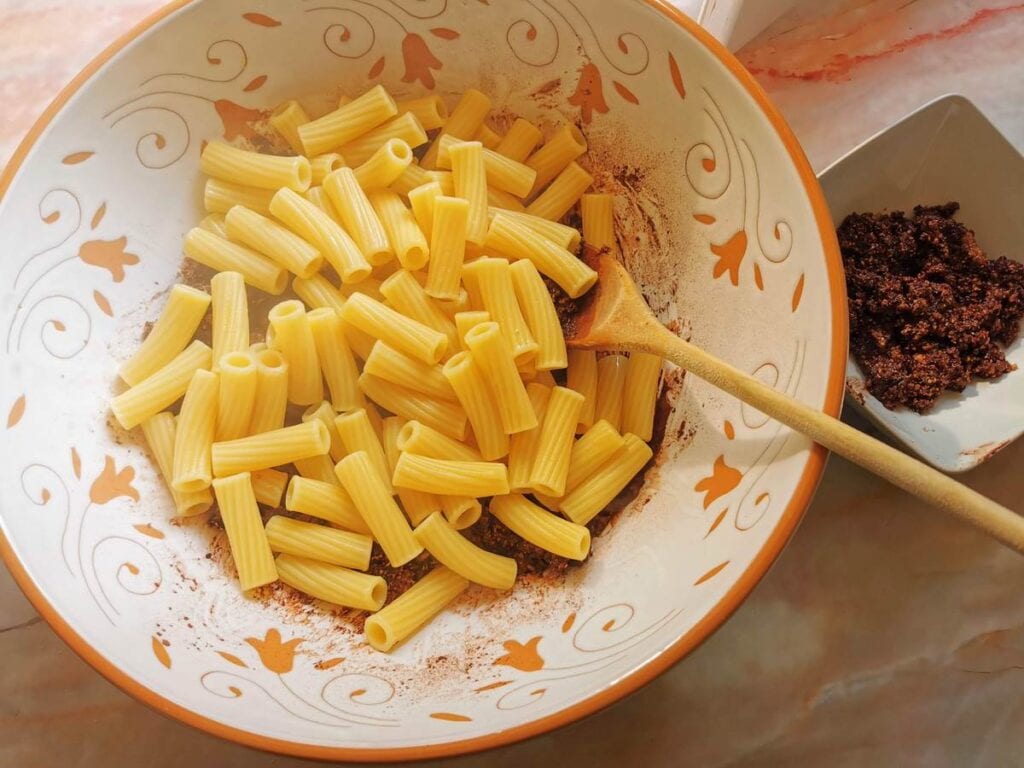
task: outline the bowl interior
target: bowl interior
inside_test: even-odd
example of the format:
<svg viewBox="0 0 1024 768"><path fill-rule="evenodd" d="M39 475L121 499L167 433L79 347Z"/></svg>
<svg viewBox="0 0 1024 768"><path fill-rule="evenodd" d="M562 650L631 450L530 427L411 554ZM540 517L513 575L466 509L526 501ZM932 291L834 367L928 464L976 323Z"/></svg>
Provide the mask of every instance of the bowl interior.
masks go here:
<svg viewBox="0 0 1024 768"><path fill-rule="evenodd" d="M285 589L263 602L240 596L222 532L206 519L172 520L169 498L138 434L119 431L107 416L117 363L137 348L143 323L155 318L182 265L181 237L202 216L198 157L204 139L258 139L253 125L282 98L303 96L311 108L381 81L399 97L435 90L452 103L461 89L476 86L493 96L496 128L518 113L549 129L569 119L586 132L598 188L619 194L617 216L623 257L661 319L746 371L818 407L838 411L845 354L845 310L837 255L813 177L794 141L736 65L657 3L610 0L596 14L569 0L362 1L333 7L276 3L270 12L247 11L235 2L207 0L166 12L85 80L32 142L0 204L0 228L9 247L0 265L4 342L0 406L7 415L0 472L0 515L8 563L45 615L75 648L128 691L192 724L251 744L308 755L342 758L424 757L503 743L572 720L630 691L699 643L741 602L792 532L820 474L822 457L807 441L676 370L665 376L669 403L665 445L638 498L596 542L593 559L561 578L523 582L509 595L476 590L388 657L365 647L342 612L291 598Z"/></svg>
<svg viewBox="0 0 1024 768"><path fill-rule="evenodd" d="M822 173L821 183L837 226L851 212L898 210L909 211L915 206L960 201L959 220L975 231L979 244L990 257L1006 256L1017 261L1024 259L1024 222L1018 214L1024 204L1024 158L970 102L961 96L947 96L932 102L860 146ZM846 370L855 396L851 398L873 421L934 466L955 473L977 466L1024 432L1024 340L1019 339L1007 349L1006 357L1019 368L995 381L979 381L967 387L963 393L946 393L929 413L921 415L907 409L891 411L864 390L862 370L851 356Z"/></svg>

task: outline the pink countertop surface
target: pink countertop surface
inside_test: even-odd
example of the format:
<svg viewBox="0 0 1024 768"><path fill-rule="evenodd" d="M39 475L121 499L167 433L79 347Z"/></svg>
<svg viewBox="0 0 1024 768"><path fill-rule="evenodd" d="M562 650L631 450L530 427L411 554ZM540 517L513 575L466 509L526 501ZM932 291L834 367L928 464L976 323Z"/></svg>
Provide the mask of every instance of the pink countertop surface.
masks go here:
<svg viewBox="0 0 1024 768"><path fill-rule="evenodd" d="M1024 762L1024 560L841 460L833 458L810 511L784 555L734 617L698 651L633 697L579 724L519 745L454 762L464 766L580 765L595 766L1011 766ZM901 116L938 95L958 91L974 101L1018 149L1024 146L1024 3L992 0L804 0L739 52L787 117L817 170ZM7 574L0 568L0 766L246 766L294 766L303 761L256 753L170 722L121 693L75 656L44 624ZM4 163L48 101L96 52L160 4L145 0L0 0L0 164ZM965 483L1018 510L1024 497L1024 441L1019 441L964 478Z"/></svg>

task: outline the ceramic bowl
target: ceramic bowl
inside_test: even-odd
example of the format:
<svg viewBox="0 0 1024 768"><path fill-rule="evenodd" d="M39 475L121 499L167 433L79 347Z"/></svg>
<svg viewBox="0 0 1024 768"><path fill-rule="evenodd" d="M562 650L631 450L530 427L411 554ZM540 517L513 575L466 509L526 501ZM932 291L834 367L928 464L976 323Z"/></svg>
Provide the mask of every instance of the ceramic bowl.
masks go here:
<svg viewBox="0 0 1024 768"><path fill-rule="evenodd" d="M169 6L110 48L62 93L21 147L0 185L2 340L0 501L4 559L25 591L58 633L110 680L153 707L207 731L258 747L318 758L391 760L455 754L515 741L582 717L634 690L697 646L736 608L773 561L799 521L822 471L824 455L807 441L678 371L667 374L667 439L640 495L596 543L591 561L561 579L524 581L510 595L474 590L391 656L373 652L331 608L289 598L254 600L240 596L221 531L204 519L177 521L140 435L115 429L107 412L118 363L136 349L144 322L155 318L182 265L181 237L201 217L199 155L203 140L253 138L254 125L284 97L305 96L312 105L382 82L398 96L437 91L452 103L462 88L480 87L499 105L495 125L515 111L551 129L569 119L586 132L599 187L621 195L617 216L624 257L660 317L714 352L790 394L836 415L840 406L847 343L843 283L832 228L816 180L792 135L755 83L720 45L667 4L617 0L590 7L575 0L346 0L329 4L201 0Z"/></svg>
<svg viewBox="0 0 1024 768"><path fill-rule="evenodd" d="M1024 206L1024 158L967 98L957 95L947 95L930 102L863 143L821 173L820 180L837 226L850 213L889 210L911 211L914 206L958 201L961 206L956 218L974 230L979 244L988 255L1024 260L1024 221L1019 214ZM1020 338L1006 350L1007 359L1019 367L996 380L971 383L962 393L946 392L932 409L923 415L908 409L889 410L865 390L863 373L852 355L847 366L849 400L893 438L937 468L950 472L963 472L981 464L1024 433L1024 338Z"/></svg>

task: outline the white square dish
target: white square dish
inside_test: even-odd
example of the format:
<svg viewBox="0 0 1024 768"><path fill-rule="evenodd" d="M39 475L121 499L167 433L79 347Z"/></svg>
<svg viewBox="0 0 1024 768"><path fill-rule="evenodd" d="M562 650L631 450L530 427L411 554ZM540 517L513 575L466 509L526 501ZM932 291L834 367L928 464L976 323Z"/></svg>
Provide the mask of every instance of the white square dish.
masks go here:
<svg viewBox="0 0 1024 768"><path fill-rule="evenodd" d="M1020 262L1024 255L1024 158L965 97L949 94L932 101L860 145L823 171L819 177L836 225L852 212L909 211L915 206L960 202L957 219L976 232L978 243L990 257L1006 256ZM1019 338L1006 351L1007 359L1019 368L996 380L974 382L961 393L947 392L928 413L921 415L908 409L890 410L865 390L862 371L851 355L847 368L847 389L851 400L879 426L926 461L947 472L963 472L981 464L1024 432L1024 339Z"/></svg>

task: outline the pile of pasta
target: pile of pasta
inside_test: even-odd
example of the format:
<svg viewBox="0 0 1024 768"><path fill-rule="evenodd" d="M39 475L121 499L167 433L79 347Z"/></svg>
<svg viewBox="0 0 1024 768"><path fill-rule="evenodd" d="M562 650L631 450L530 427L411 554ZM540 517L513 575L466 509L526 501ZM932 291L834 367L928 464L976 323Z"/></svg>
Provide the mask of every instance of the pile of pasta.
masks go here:
<svg viewBox="0 0 1024 768"><path fill-rule="evenodd" d="M437 95L397 102L380 85L313 120L295 100L284 103L269 120L295 154L271 156L212 141L202 152L207 217L183 240L187 257L215 271L208 292L177 284L141 347L119 370L129 388L113 399L112 413L126 430L140 425L181 516L202 514L217 503L243 591L278 581L328 603L374 612L365 622L365 640L387 652L422 626L472 583L507 591L517 579L515 559L486 551L461 534L486 512L526 541L565 558L584 560L591 549L588 524L647 463L662 360L647 354L597 356L593 351L568 350L544 275L575 299L593 287L598 275L574 254L582 243L615 249L612 196L586 193L594 179L576 161L587 149L581 132L567 124L544 141L537 126L518 118L502 136L485 123L492 106L487 95L467 90L450 113ZM375 543L395 568L429 553L439 565L388 605L386 580L367 571ZM292 294L269 309L266 337L252 343L249 290L281 297L290 284ZM579 203L583 232L558 222ZM211 345L193 338L211 310ZM260 505L277 511L265 524ZM551 373L567 369L562 387Z"/></svg>

